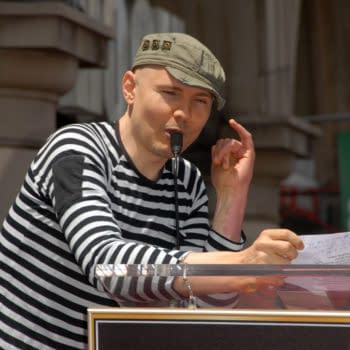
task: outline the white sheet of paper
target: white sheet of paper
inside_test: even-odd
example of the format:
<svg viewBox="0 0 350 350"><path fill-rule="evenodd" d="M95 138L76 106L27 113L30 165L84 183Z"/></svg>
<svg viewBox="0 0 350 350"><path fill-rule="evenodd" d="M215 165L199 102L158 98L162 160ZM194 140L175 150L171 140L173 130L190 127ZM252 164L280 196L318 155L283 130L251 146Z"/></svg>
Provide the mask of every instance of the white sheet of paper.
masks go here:
<svg viewBox="0 0 350 350"><path fill-rule="evenodd" d="M299 251L299 256L293 260L292 264L341 264L350 264L350 232L340 232L340 233L305 235L301 236L305 247L303 251Z"/></svg>
<svg viewBox="0 0 350 350"><path fill-rule="evenodd" d="M336 264L341 265L350 265L350 232L339 232L341 233L321 234L307 235L301 236L304 243L304 250L300 251L298 257L293 260L292 264L319 264L332 265ZM298 286L310 291L350 291L350 276L329 276L304 276L288 277L285 282Z"/></svg>

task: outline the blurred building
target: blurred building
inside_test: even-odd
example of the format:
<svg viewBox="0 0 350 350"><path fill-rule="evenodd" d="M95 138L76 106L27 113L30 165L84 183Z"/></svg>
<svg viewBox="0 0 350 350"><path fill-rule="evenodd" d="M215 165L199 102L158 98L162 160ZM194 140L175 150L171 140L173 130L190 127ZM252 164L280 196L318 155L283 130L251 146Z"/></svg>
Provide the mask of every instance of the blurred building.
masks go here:
<svg viewBox="0 0 350 350"><path fill-rule="evenodd" d="M224 111L213 116L200 138L185 154L200 167L209 183L210 157L209 149L218 137L234 136L225 124L228 116L234 116L253 133L257 151L255 174L250 193L244 229L252 240L263 228L284 224L289 227L296 227L303 233L318 229L293 220L295 206L286 198L291 189L296 197L304 195L307 190L316 191L331 187L333 192L322 196L322 207L328 210L311 209L326 228L342 229L339 219L341 186L339 180L337 139L339 132L350 132L350 70L348 65L350 52L348 15L350 11L350 2L343 0L218 0L214 3L210 0L65 0L57 1L23 0L19 1L0 1L0 113L1 117L0 140L0 218L4 216L20 185L29 162L49 134L61 126L76 121L113 120L122 114L125 107L119 87L122 74L130 65L138 43L145 33L155 31L178 31L192 34L211 48L223 64L227 75L227 104ZM299 177L300 162L312 168L313 172L305 172ZM216 196L209 185L211 209ZM305 183L313 184L310 188L305 188ZM337 215L325 215L329 210ZM280 211L281 202L285 207Z"/></svg>

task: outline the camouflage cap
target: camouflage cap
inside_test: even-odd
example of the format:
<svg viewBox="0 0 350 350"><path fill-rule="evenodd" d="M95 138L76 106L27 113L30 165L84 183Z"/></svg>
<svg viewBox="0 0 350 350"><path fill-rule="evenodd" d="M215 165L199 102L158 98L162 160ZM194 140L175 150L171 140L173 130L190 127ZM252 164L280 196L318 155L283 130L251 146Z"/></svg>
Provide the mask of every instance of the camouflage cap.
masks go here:
<svg viewBox="0 0 350 350"><path fill-rule="evenodd" d="M182 83L188 85L206 89L213 93L216 99L219 111L224 105L223 91L225 80L225 73L219 61L209 49L199 41L191 36L183 33L153 33L143 37L141 44L136 53L132 69L142 65L159 65L164 67L171 75Z"/></svg>

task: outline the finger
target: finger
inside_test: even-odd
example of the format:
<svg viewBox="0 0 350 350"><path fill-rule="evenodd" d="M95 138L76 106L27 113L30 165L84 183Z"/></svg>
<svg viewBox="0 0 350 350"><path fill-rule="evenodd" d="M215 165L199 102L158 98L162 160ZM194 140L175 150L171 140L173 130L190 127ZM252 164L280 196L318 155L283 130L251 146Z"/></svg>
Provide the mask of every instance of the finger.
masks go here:
<svg viewBox="0 0 350 350"><path fill-rule="evenodd" d="M216 142L216 143L212 148L212 160L216 166L222 164L224 158L224 154L222 150L223 148L223 142L225 142L221 139Z"/></svg>
<svg viewBox="0 0 350 350"><path fill-rule="evenodd" d="M289 254L281 254L277 256L279 257L274 260L277 261L273 264L286 265L287 265L291 263L294 258L292 257L297 255L298 254L287 253Z"/></svg>
<svg viewBox="0 0 350 350"><path fill-rule="evenodd" d="M230 127L234 129L237 133L243 145L249 149L253 149L254 147L253 139L251 133L235 120L232 118L228 120Z"/></svg>
<svg viewBox="0 0 350 350"><path fill-rule="evenodd" d="M239 159L240 159L244 150L242 145L239 141L231 139L221 139L217 141L215 146L212 150L212 157L216 165L217 164L229 165L233 162L234 163Z"/></svg>
<svg viewBox="0 0 350 350"><path fill-rule="evenodd" d="M227 156L226 155L223 159L223 163L222 164L224 169L228 169L230 165L229 157Z"/></svg>
<svg viewBox="0 0 350 350"><path fill-rule="evenodd" d="M220 152L221 144L220 139L216 144L212 146L211 151L212 161L214 165L219 165L223 162L222 161L220 154Z"/></svg>
<svg viewBox="0 0 350 350"><path fill-rule="evenodd" d="M273 229L269 230L264 230L261 234L262 237L267 237L273 240L277 240L290 242L296 249L301 250L305 247L304 246L302 239L300 239L302 238L292 231L287 229Z"/></svg>
<svg viewBox="0 0 350 350"><path fill-rule="evenodd" d="M216 156L216 145L213 145L211 148L211 155L212 161L214 165L218 165L218 160Z"/></svg>
<svg viewBox="0 0 350 350"><path fill-rule="evenodd" d="M297 257L298 253L297 249L289 241L279 240L267 240L262 242L261 243L259 249L263 250L265 253L269 254L273 257L274 261L273 263L279 263L284 264L288 263Z"/></svg>
<svg viewBox="0 0 350 350"><path fill-rule="evenodd" d="M287 243L285 246L285 247L280 248L278 253L284 261L281 263L289 263L293 260L298 256L298 250L293 246Z"/></svg>
<svg viewBox="0 0 350 350"><path fill-rule="evenodd" d="M268 238L264 238L262 239L258 239L254 242L253 246L255 251L258 258L259 263L264 262L262 263L279 264L288 264L294 259L298 256L298 251L290 242L282 240L276 240Z"/></svg>

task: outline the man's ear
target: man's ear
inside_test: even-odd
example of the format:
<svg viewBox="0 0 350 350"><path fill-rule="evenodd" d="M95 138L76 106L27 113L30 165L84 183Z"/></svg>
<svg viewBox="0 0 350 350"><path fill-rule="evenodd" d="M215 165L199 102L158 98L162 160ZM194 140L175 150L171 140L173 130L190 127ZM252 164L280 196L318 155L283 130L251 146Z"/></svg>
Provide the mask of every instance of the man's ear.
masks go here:
<svg viewBox="0 0 350 350"><path fill-rule="evenodd" d="M122 89L124 98L127 103L127 104L131 104L134 102L135 88L135 73L129 70L130 71L125 72L125 73L122 80Z"/></svg>

